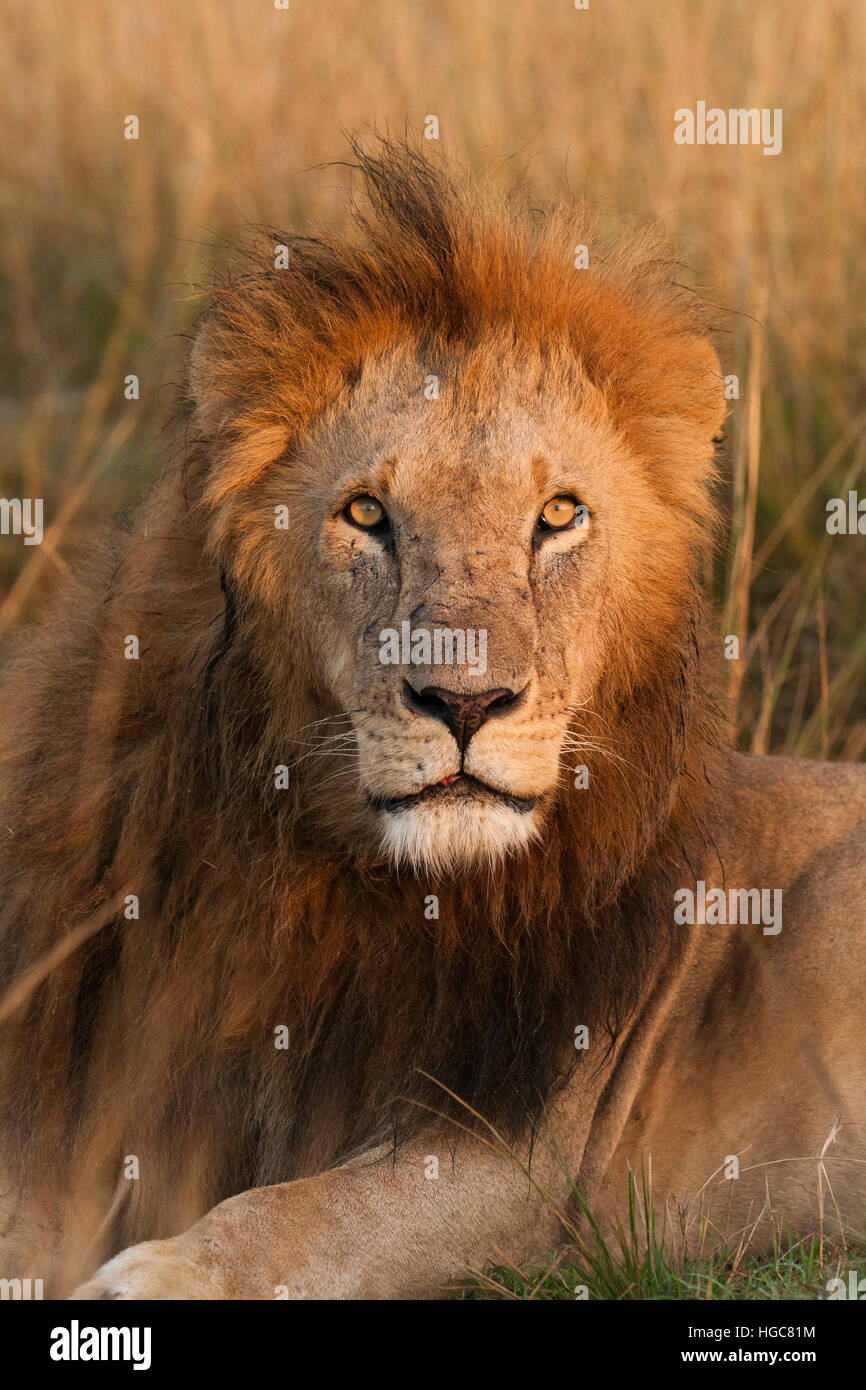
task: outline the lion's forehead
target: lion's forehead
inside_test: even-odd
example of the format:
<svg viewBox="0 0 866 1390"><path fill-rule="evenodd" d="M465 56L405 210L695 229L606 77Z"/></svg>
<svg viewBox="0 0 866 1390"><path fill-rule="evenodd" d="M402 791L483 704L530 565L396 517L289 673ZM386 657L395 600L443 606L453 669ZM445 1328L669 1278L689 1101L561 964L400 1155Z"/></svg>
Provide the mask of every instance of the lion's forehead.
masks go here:
<svg viewBox="0 0 866 1390"><path fill-rule="evenodd" d="M523 508L534 504L540 492L557 481L564 467L591 471L591 461L612 434L590 393L564 395L555 378L546 384L529 380L530 391L514 365L505 364L481 383L463 381L464 360L458 356L451 363L439 364L441 375L426 373L424 359L414 357L385 367L374 363L350 398L330 418L326 427L311 440L312 451L336 486L361 474L410 510L432 509L441 521L445 503L458 498L464 505Z"/></svg>

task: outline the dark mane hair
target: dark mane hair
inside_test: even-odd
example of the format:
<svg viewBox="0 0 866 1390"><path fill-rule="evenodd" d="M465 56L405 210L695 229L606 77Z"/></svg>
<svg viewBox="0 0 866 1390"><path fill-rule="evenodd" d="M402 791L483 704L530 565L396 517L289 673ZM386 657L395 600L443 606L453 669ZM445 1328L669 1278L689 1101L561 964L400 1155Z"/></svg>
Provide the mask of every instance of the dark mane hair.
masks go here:
<svg viewBox="0 0 866 1390"><path fill-rule="evenodd" d="M535 225L522 207L458 185L410 148L382 142L355 155L368 197L343 236L278 238L290 248L288 272L251 259L241 275L218 282L192 357L190 413L172 463L128 533L111 538L42 633L29 639L4 680L5 738L0 798L4 888L0 919L0 982L13 986L0 1032L6 1157L24 1186L68 1204L67 1230L99 1255L137 1239L176 1232L216 1201L244 1188L313 1173L366 1146L411 1133L451 1103L432 1077L513 1137L536 1121L578 1057L571 1043L578 1023L610 1042L678 945L670 919L677 866L697 861L712 837L706 794L720 739L701 658L703 614L696 575L712 526L710 445L704 447L710 368L698 352L701 318L664 266L638 245L580 276L571 269L574 217L564 210ZM332 844L310 811L314 765L301 763L289 796L274 795L271 772L291 736L323 711L312 671L284 654L265 603L269 581L244 548L245 493L349 384L360 360L422 325L448 342L501 331L574 352L603 392L614 424L641 451L650 439L687 555L681 588L664 611L649 662L612 668L598 694L595 716L616 731L617 761L587 750L593 796L562 795L545 844L491 872L445 881L392 873L382 861ZM124 661L123 642L140 635L141 659ZM126 1156L139 1158L139 1182L123 1181ZM438 895L439 919L424 918L424 897ZM279 1026L288 1028L288 1048L274 1047Z"/></svg>

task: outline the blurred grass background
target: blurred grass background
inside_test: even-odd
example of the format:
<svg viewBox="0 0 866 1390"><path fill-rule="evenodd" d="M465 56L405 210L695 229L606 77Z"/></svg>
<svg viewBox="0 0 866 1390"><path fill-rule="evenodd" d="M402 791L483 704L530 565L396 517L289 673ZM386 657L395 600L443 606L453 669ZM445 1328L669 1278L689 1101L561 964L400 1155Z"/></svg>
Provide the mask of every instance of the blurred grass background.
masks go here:
<svg viewBox="0 0 866 1390"><path fill-rule="evenodd" d="M83 563L96 526L139 497L161 466L160 430L172 407L199 283L219 237L247 220L301 228L342 217L346 171L311 167L347 154L343 134L375 123L418 132L435 113L445 149L478 172L493 169L505 186L525 172L548 197L572 190L600 211L605 226L650 219L681 249L684 277L732 314L719 314L725 371L741 379L724 446L729 536L712 577L725 633L740 634L742 660L730 667L730 694L743 747L860 759L866 751L866 631L860 621L865 540L825 534L826 500L860 484L866 437L866 178L864 174L866 11L847 0L700 0L593 0L587 12L567 0L291 0L288 12L260 0L83 0L73 7L58 0L0 0L3 40L0 50L0 495L45 498L46 540L39 548L0 536L0 660L13 625L36 616L74 553ZM673 143L674 109L715 105L783 108L783 152L767 158L755 147L683 147ZM122 379L131 372L141 379L141 400L125 402ZM123 139L124 117L140 119L139 141Z"/></svg>

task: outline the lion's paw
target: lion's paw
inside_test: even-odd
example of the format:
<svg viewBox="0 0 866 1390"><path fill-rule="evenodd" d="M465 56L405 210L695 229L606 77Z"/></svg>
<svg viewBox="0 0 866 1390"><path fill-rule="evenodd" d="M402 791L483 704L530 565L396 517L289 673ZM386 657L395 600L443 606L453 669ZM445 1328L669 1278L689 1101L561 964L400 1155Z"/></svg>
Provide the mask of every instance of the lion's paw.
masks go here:
<svg viewBox="0 0 866 1390"><path fill-rule="evenodd" d="M172 1240L146 1242L130 1247L103 1265L90 1280L77 1288L68 1296L72 1300L204 1300L224 1297L217 1274L178 1249Z"/></svg>

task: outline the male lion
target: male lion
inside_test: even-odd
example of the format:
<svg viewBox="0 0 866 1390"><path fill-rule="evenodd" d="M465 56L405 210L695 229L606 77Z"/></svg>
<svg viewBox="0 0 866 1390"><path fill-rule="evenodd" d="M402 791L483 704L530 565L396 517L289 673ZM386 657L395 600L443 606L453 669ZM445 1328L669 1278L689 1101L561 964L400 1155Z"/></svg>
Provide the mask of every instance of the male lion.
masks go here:
<svg viewBox="0 0 866 1390"><path fill-rule="evenodd" d="M657 1204L702 1194L717 1226L771 1238L765 1200L799 1232L817 1222L817 1154L839 1115L839 1139L825 1159L839 1212L861 1233L866 1225L862 1001L866 954L862 921L865 770L735 754L713 706L715 655L697 579L713 535L713 442L723 416L722 375L698 311L648 253L577 270L570 214L542 219L456 185L410 149L384 143L358 155L369 197L345 238L291 238L288 269L262 261L218 287L192 353L189 409L173 462L127 534L122 531L6 679L2 929L4 1122L5 1276L51 1277L53 1290L90 1298L387 1297L430 1294L498 1248L521 1260L554 1248L571 1176L606 1231L625 1197L627 1162L652 1161Z"/></svg>

